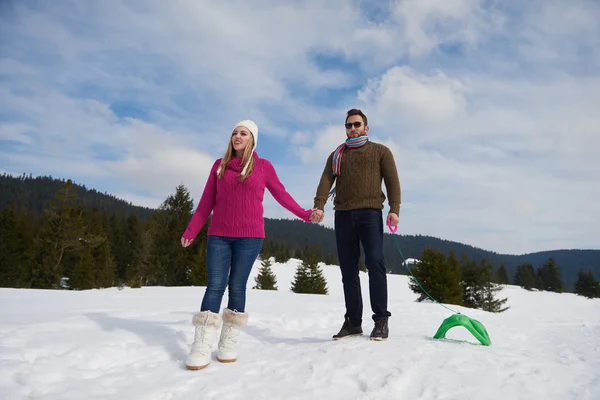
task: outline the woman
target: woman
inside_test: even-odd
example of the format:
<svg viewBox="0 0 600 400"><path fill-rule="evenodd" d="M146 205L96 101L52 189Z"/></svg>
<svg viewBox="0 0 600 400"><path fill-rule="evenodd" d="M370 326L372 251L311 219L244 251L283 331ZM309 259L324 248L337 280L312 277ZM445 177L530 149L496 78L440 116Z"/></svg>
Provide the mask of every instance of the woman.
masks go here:
<svg viewBox="0 0 600 400"><path fill-rule="evenodd" d="M210 213L213 212L207 239L207 261L208 283L200 311L194 315L192 321L195 326L195 338L186 364L188 369L196 370L206 367L210 362L212 348L219 326L223 323L218 349L217 359L222 362L236 362L236 347L241 328L246 325L248 316L245 311L246 285L253 265L262 247L264 236L263 201L265 187L281 205L305 222L309 222L313 209L303 209L289 194L280 181L273 166L268 160L258 157L255 151L258 137L258 127L253 121L243 120L234 127L225 155L213 164L202 197L181 239L182 247L190 245L207 220ZM229 297L227 308L223 309L223 317L218 314L227 284Z"/></svg>

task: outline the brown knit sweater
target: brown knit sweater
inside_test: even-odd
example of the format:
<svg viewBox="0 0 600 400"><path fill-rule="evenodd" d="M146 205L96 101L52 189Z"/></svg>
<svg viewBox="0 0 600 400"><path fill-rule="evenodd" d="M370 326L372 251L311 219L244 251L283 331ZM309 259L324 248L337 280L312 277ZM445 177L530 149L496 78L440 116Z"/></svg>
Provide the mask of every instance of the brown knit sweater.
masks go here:
<svg viewBox="0 0 600 400"><path fill-rule="evenodd" d="M401 201L401 189L394 158L390 150L386 146L368 141L364 146L357 148L346 148L342 154L340 175L334 177L332 163L334 152L329 156L320 181L314 201L314 207L323 210L330 190L335 180L336 190L334 201L334 210L351 210L365 208L383 209L383 204L386 198L382 190L382 180L384 181L389 199L390 211L398 215Z"/></svg>

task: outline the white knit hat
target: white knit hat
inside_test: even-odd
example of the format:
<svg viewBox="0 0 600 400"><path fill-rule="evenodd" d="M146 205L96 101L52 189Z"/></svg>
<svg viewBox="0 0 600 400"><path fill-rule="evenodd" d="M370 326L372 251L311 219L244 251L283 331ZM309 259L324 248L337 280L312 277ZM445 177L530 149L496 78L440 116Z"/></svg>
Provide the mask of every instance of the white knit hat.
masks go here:
<svg viewBox="0 0 600 400"><path fill-rule="evenodd" d="M234 128L239 127L244 127L248 129L252 134L254 138L254 145L253 152L256 147L258 139L258 127L255 122L254 122L250 120L243 120L236 124Z"/></svg>
<svg viewBox="0 0 600 400"><path fill-rule="evenodd" d="M238 127L245 127L250 131L253 136L254 142L250 155L251 158L257 146L258 138L258 127L254 121L248 120L244 120L237 123L234 127L234 129ZM241 175L245 175L250 160L248 160L241 173ZM217 172L218 174L220 171L220 167Z"/></svg>

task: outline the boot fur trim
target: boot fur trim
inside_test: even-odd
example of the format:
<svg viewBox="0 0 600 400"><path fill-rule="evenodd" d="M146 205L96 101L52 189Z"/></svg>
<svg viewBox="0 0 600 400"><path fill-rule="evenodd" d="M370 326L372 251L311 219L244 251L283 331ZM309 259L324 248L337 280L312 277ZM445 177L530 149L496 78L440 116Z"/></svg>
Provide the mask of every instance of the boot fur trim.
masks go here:
<svg viewBox="0 0 600 400"><path fill-rule="evenodd" d="M194 314L192 320L193 325L198 326L209 326L218 327L221 323L221 316L217 313L212 312L207 310L208 311L202 311Z"/></svg>
<svg viewBox="0 0 600 400"><path fill-rule="evenodd" d="M230 324L237 327L242 327L246 325L248 320L248 314L246 313L235 312L227 308L223 308L223 324Z"/></svg>

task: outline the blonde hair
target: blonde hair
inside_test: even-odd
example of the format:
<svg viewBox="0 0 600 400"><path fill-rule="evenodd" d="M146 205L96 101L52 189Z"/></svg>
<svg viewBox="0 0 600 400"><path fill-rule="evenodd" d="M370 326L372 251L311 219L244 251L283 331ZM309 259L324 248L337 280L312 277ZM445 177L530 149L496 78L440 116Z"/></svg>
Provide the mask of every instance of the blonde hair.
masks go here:
<svg viewBox="0 0 600 400"><path fill-rule="evenodd" d="M254 144L254 136L250 131L250 137L244 150L244 153L242 159L242 165L247 165L245 174L240 174L240 181L245 180L252 172L254 168L254 159L252 156ZM218 168L218 177L219 179L223 178L227 164L234 156L235 151L233 147L231 139L230 138L227 148Z"/></svg>

